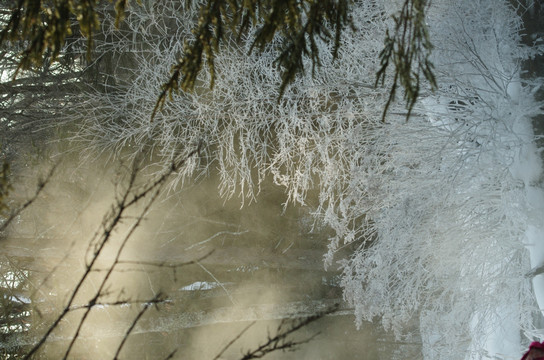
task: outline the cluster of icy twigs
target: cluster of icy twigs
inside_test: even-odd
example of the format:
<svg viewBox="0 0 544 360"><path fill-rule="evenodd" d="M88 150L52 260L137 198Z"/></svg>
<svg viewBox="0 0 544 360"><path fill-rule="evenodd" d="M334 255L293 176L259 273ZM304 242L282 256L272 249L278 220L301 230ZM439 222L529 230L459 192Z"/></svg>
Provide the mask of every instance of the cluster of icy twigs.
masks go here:
<svg viewBox="0 0 544 360"><path fill-rule="evenodd" d="M174 95L152 122L149 117L170 66L183 49L181 40L190 38L191 11L181 11L176 2L162 2L152 6L134 5L126 17L127 32L114 30L104 21L104 31L117 39L114 43L97 43L98 51L130 55L130 65L118 64L116 84L104 92L90 93L88 102L81 105L80 113L88 115L76 139L101 150L115 149L121 155L128 145L152 147L158 167L186 157L196 143L203 143L202 156L192 158L189 165L180 171L174 186L191 177L217 170L221 178L220 195L253 200L266 176L285 189L288 202L305 203L311 190L319 190L315 218L336 231L324 260L329 267L339 260L343 271L344 298L354 306L357 324L379 317L386 329L391 329L400 337L421 336L426 356L432 359L512 355L520 353L522 344L539 335L533 327L533 316L538 313L530 279L525 276L530 267L526 229L541 226L542 206L530 201L541 185L541 164L535 148L530 118L540 110L533 98L534 84L520 78L520 63L541 50L520 45L521 21L512 2L492 0L432 0L427 16L439 89L433 93L423 90L420 103L409 120L405 120L403 104L393 105L384 123L380 121L389 88L373 87L385 31L392 26L391 14L397 10L391 1L354 1L352 13L357 30L345 29L338 58L333 62L324 42L322 66L316 74L299 78L278 102L279 75L273 64L275 56L274 43L262 54L248 54L249 44L242 39L222 49L215 60L217 76L213 90L207 88L207 73L195 93ZM346 243L357 243L357 249L349 259L335 259L333 254ZM414 321L420 331L412 335Z"/></svg>

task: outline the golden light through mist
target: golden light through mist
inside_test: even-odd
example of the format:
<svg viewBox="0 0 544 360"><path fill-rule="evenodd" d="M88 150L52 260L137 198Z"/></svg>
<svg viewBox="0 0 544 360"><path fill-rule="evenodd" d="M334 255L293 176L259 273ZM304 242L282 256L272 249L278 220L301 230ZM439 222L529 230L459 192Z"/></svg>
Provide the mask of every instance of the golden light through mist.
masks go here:
<svg viewBox="0 0 544 360"><path fill-rule="evenodd" d="M337 271L324 271L322 260L328 234L326 229L312 230L313 223L308 214L309 209L298 207L282 208L282 192L271 184L265 184L257 201L240 209L238 199L224 200L218 196L216 179L210 178L177 193L167 193L155 203L135 232L129 232L142 208L132 208L112 234L90 273L82 284L70 311L53 332L41 354L50 359L61 357L93 298L102 285L101 292L82 325L70 356L79 359L111 358L133 325L121 353L123 358L161 358L178 348L177 357L185 359L212 359L250 323L257 322L220 358L237 359L245 351L262 344L283 319L308 316L342 301ZM32 333L39 335L63 308L89 263L96 248L97 240L104 228L103 218L114 203L116 189L123 188L112 180L115 173L94 163L87 169L64 166L50 183L44 196L24 215L3 246L13 254L22 255L21 248L33 258L29 279L32 283L33 297ZM335 316L329 316L296 334L295 338L301 340L322 333L295 353L270 354L270 358L302 358L337 359L340 353L349 356L363 351L371 357L378 355L382 334L373 327L355 332L351 310L342 305L344 310ZM102 280L117 257L118 262L104 285ZM148 302L159 295L164 300L150 307ZM121 254L118 247L130 236ZM145 313L133 323L145 307ZM73 177L65 177L69 170Z"/></svg>

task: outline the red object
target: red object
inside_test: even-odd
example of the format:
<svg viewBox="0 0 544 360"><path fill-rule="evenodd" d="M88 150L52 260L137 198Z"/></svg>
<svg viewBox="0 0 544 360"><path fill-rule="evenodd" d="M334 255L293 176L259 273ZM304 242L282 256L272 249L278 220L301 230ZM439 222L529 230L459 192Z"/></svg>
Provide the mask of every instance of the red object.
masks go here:
<svg viewBox="0 0 544 360"><path fill-rule="evenodd" d="M536 342L532 342L529 347L529 350L522 356L521 360L544 360L544 343Z"/></svg>

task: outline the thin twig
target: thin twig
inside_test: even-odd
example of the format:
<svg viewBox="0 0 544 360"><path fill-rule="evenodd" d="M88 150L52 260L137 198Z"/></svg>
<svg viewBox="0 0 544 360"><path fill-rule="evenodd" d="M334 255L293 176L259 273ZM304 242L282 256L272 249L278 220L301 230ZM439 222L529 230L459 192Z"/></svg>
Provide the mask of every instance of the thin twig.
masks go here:
<svg viewBox="0 0 544 360"><path fill-rule="evenodd" d="M243 231L234 232L230 231L223 231L219 232L208 238L185 248L185 250L189 250L193 248L204 244L210 241L219 236L224 235L241 235L249 232L249 230L245 230Z"/></svg>
<svg viewBox="0 0 544 360"><path fill-rule="evenodd" d="M103 291L118 262L123 250L135 231L139 226L150 209L150 208L160 193L163 182L154 182L155 186L144 189L145 195L141 192L136 194L133 199L142 199L151 192L151 197L148 202L135 221L121 243L117 251L115 260L104 276L100 285L96 291L94 296L88 303L93 304L103 295ZM69 354L77 339L85 321L90 312L92 307L89 307L80 320L75 333L65 353L64 359L67 359ZM125 203L125 201L129 197L124 195L122 201L119 206L120 214L124 212L123 208L127 209L129 205L126 204L136 204L136 201L130 200ZM134 182L135 175L131 175L130 185L127 189L127 193L131 193ZM162 178L166 181L166 177L160 177ZM103 243L99 245L103 247ZM96 256L92 261L96 260Z"/></svg>
<svg viewBox="0 0 544 360"><path fill-rule="evenodd" d="M170 353L165 359L166 360L172 359L175 354L176 354L177 350L176 348L175 350Z"/></svg>
<svg viewBox="0 0 544 360"><path fill-rule="evenodd" d="M150 304L148 305L154 304L165 303L172 300L158 299L154 298L150 300L148 299L143 299L133 300L129 299L116 301L112 302L97 302L93 304L89 303L82 305L73 306L69 309L72 311L83 309L87 309L93 307L119 306L133 305L142 304Z"/></svg>
<svg viewBox="0 0 544 360"><path fill-rule="evenodd" d="M122 340L117 349L116 353L113 360L117 360L120 353L130 334L133 330L139 320L144 314L151 305L163 301L162 296L162 294L158 293L151 302L148 302L144 304L144 306L134 319L131 325L125 334L125 335Z"/></svg>
<svg viewBox="0 0 544 360"><path fill-rule="evenodd" d="M210 271L199 262L197 260L196 264L198 265L215 280L221 287L225 292L230 300L233 304L233 305L237 305L237 303L228 291L222 282L217 279Z"/></svg>
<svg viewBox="0 0 544 360"><path fill-rule="evenodd" d="M240 360L246 360L260 358L264 357L267 354L275 351L282 350L291 349L302 344L307 343L316 337L320 333L316 333L308 338L300 341L287 341L287 337L304 327L315 321L320 319L330 313L335 312L338 308L340 304L336 304L331 307L323 311L311 316L298 320L293 320L287 329L283 329L283 326L287 323L285 320L281 322L274 337L269 337L268 341L254 350L252 351L248 351Z"/></svg>
<svg viewBox="0 0 544 360"><path fill-rule="evenodd" d="M33 196L29 199L22 205L12 212L5 222L0 226L0 233L4 231L16 217L33 203L38 197L47 184L50 180L53 175L55 170L58 165L57 162L50 170L44 179L38 181L37 187L36 191Z"/></svg>
<svg viewBox="0 0 544 360"><path fill-rule="evenodd" d="M103 295L102 291L117 262L123 248L138 226L154 201L157 197L164 184L170 175L185 164L186 160L191 156L197 153L199 149L195 149L185 158L177 163L173 163L168 170L151 183L136 191L136 177L138 169L134 168L130 175L127 186L120 198L116 200L116 204L112 209L105 217L103 223L103 229L99 240L96 244L92 254L92 258L87 265L85 271L71 293L67 303L62 311L40 339L24 357L24 360L30 359L34 353L40 349L54 330L71 309L74 301L79 292L89 275L92 271L96 262L115 230L122 220L127 209L136 204L142 199L152 193L152 196L124 239L117 253L117 257L111 269L105 275L101 285L93 298L87 303L90 305L80 321L75 334L70 343L63 358L67 358L92 307L97 301L99 297Z"/></svg>
<svg viewBox="0 0 544 360"><path fill-rule="evenodd" d="M197 259L192 260L185 262L178 263L158 262L147 261L129 260L119 260L116 264L131 264L148 266L161 267L175 268L190 265L196 264L201 261L207 258L214 253L215 249L212 249L211 251Z"/></svg>
<svg viewBox="0 0 544 360"><path fill-rule="evenodd" d="M257 322L253 321L247 326L234 338L219 352L213 360L218 360L225 351L231 346L251 327Z"/></svg>

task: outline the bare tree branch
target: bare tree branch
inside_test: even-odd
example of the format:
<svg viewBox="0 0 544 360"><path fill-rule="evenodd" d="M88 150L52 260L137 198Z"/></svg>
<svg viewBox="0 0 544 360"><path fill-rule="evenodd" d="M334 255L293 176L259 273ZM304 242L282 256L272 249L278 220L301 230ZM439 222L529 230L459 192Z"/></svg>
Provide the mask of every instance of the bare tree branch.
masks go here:
<svg viewBox="0 0 544 360"><path fill-rule="evenodd" d="M103 291L108 280L118 262L123 249L135 230L140 224L143 219L156 199L169 176L186 162L188 158L198 153L198 148L190 152L189 156L185 158L177 163L173 163L167 170L154 181L146 185L139 189L136 188L136 176L138 172L138 166L135 162L135 168L131 171L126 188L112 209L104 218L102 233L95 245L92 257L86 267L85 271L72 291L67 303L59 315L53 322L45 333L25 356L24 359L28 359L41 348L47 339L62 320L72 309L74 300L79 293L88 276L93 270L94 266L103 250L105 246L109 241L114 231L121 222L126 211L141 200L148 196L149 198L143 209L138 216L118 248L116 257L110 269L106 272L100 285L92 299L88 303L85 314L81 318L75 333L64 355L64 359L67 358L90 311L97 302L98 298L104 295Z"/></svg>
<svg viewBox="0 0 544 360"><path fill-rule="evenodd" d="M226 350L236 342L244 333L256 323L255 320L248 325L235 337L228 343L225 346L216 356L213 360L218 360Z"/></svg>
<svg viewBox="0 0 544 360"><path fill-rule="evenodd" d="M33 196L24 202L23 204L13 211L3 224L0 227L0 233L4 231L17 216L18 216L26 209L37 199L40 194L52 177L56 168L57 168L58 164L55 164L49 171L44 179L41 179L38 181L37 188Z"/></svg>
<svg viewBox="0 0 544 360"><path fill-rule="evenodd" d="M240 360L245 360L261 358L269 353L281 350L291 349L291 350L300 345L309 342L319 334L318 332L310 337L300 341L288 340L288 337L301 329L331 313L335 312L338 308L340 304L335 304L335 305L323 311L311 316L302 319L286 320L282 320L278 328L275 336L271 337L263 344L259 346L254 350L248 351Z"/></svg>
<svg viewBox="0 0 544 360"><path fill-rule="evenodd" d="M118 347L116 353L113 360L117 360L120 353L130 334L136 325L139 320L144 314L152 304L156 304L162 301L163 301L161 292L154 297L152 301L148 302L146 302L141 310L134 319L131 325L128 329L126 333Z"/></svg>

